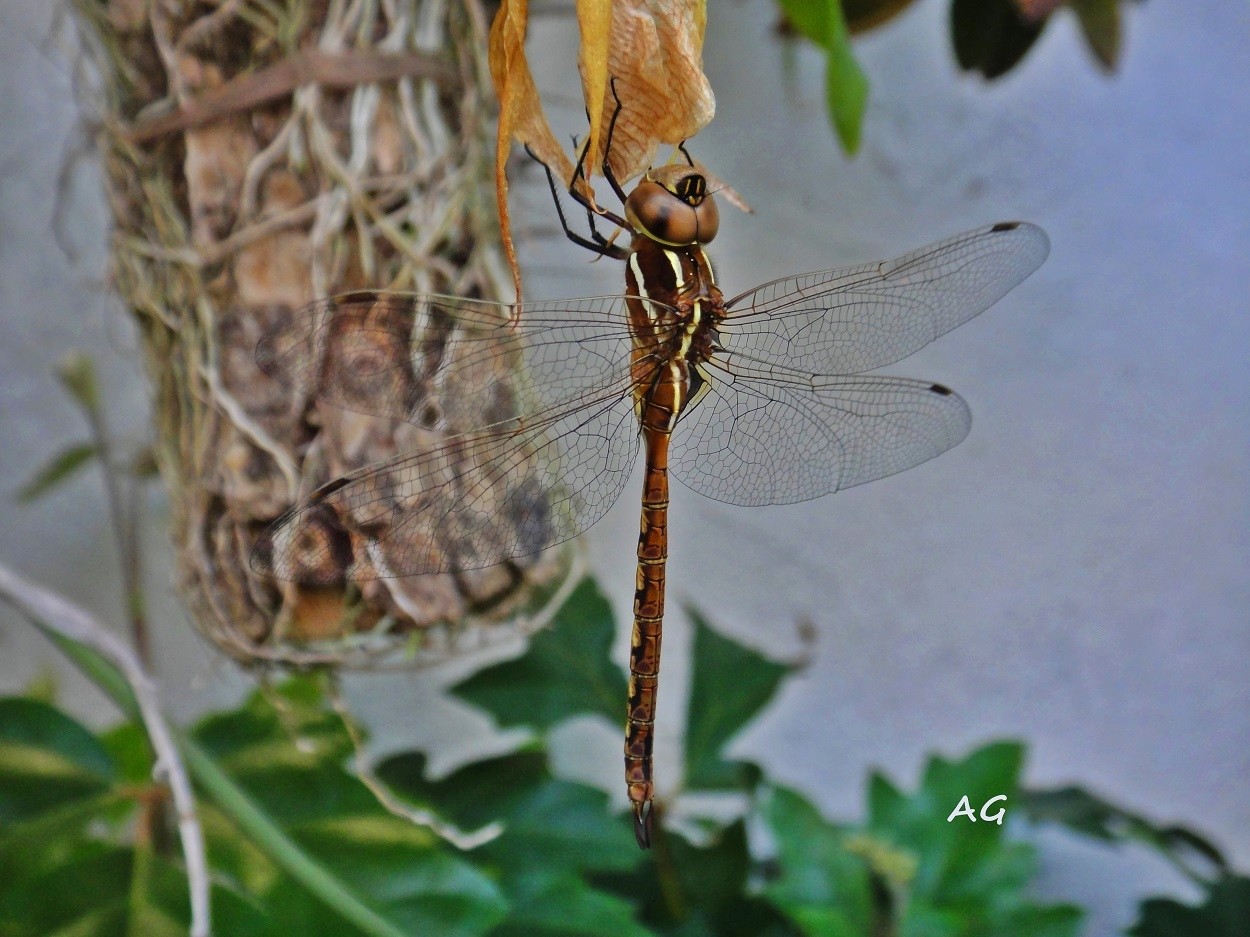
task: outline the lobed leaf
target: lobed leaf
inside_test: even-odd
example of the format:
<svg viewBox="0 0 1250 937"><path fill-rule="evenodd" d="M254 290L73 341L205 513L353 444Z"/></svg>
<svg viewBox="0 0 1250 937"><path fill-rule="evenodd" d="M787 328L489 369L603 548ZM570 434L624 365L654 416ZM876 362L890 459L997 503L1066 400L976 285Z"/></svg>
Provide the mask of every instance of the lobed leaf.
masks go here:
<svg viewBox="0 0 1250 937"><path fill-rule="evenodd" d="M747 776L743 763L723 761L722 750L772 699L783 680L793 669L791 665L771 661L754 651L715 632L697 610L687 608L695 628L693 657L694 663L688 709L685 745L685 785L692 789L720 790L741 788Z"/></svg>
<svg viewBox="0 0 1250 937"><path fill-rule="evenodd" d="M776 870L764 887L764 895L810 937L854 937L874 933L876 915L871 878L866 864L845 848L846 831L826 821L816 808L799 793L781 786L770 790L763 813L777 845Z"/></svg>
<svg viewBox="0 0 1250 937"><path fill-rule="evenodd" d="M618 665L610 658L615 626L607 600L590 579L579 585L558 613L551 628L534 635L524 656L484 669L452 687L451 692L460 699L490 713L500 726L528 725L542 732L572 717L587 713L598 714L619 725L624 720L627 683Z"/></svg>
<svg viewBox="0 0 1250 937"><path fill-rule="evenodd" d="M46 703L19 697L0 698L0 826L32 819L47 811L58 809L77 801L96 797L108 791L116 778L116 769L108 751L87 729Z"/></svg>
<svg viewBox="0 0 1250 937"><path fill-rule="evenodd" d="M1184 905L1171 899L1153 898L1142 903L1137 921L1127 933L1131 937L1244 937L1250 917L1250 878L1230 875L1222 878L1211 887L1204 902L1197 906Z"/></svg>

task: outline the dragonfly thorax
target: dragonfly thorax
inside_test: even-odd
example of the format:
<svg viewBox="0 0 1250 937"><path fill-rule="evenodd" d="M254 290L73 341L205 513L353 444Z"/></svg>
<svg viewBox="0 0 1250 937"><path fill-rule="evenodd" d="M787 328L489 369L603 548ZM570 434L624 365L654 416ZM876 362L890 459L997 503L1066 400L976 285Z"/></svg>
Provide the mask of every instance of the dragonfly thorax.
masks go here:
<svg viewBox="0 0 1250 937"><path fill-rule="evenodd" d="M665 246L683 246L708 243L715 238L719 226L719 214L715 202L707 190L706 178L692 166L666 165L648 171L625 201L625 217L636 233Z"/></svg>

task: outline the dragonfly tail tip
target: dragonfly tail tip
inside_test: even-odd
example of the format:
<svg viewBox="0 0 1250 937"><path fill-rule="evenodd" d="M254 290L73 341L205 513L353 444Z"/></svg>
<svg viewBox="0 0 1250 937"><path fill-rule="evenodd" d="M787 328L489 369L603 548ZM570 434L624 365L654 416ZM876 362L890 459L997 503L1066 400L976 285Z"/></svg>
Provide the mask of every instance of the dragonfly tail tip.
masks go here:
<svg viewBox="0 0 1250 937"><path fill-rule="evenodd" d="M648 850L651 846L652 822L652 802L649 800L642 803L635 804L635 819L634 830L639 849Z"/></svg>

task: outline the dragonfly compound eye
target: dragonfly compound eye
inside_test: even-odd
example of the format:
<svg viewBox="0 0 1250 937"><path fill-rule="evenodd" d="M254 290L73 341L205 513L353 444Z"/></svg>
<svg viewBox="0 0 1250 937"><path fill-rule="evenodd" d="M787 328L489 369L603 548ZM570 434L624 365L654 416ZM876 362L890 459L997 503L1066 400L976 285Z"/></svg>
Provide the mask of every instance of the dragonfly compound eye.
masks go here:
<svg viewBox="0 0 1250 937"><path fill-rule="evenodd" d="M719 226L719 213L714 201L704 193L703 176L691 175L680 180L671 188L649 177L640 182L627 199L625 207L626 218L637 232L667 246L682 246L708 243L715 237ZM699 185L692 184L692 180L698 180Z"/></svg>

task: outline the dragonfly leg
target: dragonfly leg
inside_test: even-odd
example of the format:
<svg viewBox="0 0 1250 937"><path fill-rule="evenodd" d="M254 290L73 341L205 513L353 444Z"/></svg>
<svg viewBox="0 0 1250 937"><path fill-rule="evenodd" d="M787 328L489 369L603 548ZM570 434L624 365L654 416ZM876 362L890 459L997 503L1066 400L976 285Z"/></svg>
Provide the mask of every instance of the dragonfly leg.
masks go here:
<svg viewBox="0 0 1250 937"><path fill-rule="evenodd" d="M564 213L554 175L550 167L533 152L527 145L526 150L531 157L542 166L546 174L553 199L562 228L566 236L571 242L598 254L620 260L628 259L629 251L625 248L614 244L597 231L592 218L590 225L593 240L582 236L570 228Z"/></svg>
<svg viewBox="0 0 1250 937"><path fill-rule="evenodd" d="M606 218L618 227L629 230L630 226L625 218L609 210L594 204L576 186L578 180L587 181L585 165L589 152L589 137L580 152L578 161L569 190L570 195L587 210L592 230L594 229L594 214ZM626 200L626 195L611 169L608 156L610 153L617 120L623 108L623 104L615 88L616 79L614 75L610 80L610 86L616 105L609 123L604 145L604 157L600 169L623 206Z"/></svg>
<svg viewBox="0 0 1250 937"><path fill-rule="evenodd" d="M623 104L616 90L616 79L613 75L609 84L616 105L609 123L604 152L602 171L605 178L622 204L626 202L627 196L611 168L608 155L611 151L611 143L615 130L617 120L623 108Z"/></svg>

